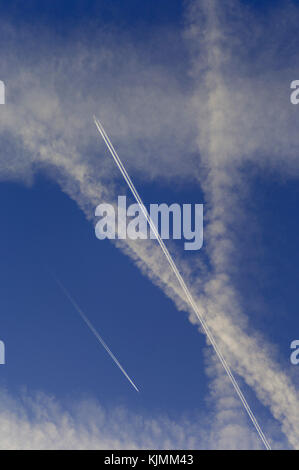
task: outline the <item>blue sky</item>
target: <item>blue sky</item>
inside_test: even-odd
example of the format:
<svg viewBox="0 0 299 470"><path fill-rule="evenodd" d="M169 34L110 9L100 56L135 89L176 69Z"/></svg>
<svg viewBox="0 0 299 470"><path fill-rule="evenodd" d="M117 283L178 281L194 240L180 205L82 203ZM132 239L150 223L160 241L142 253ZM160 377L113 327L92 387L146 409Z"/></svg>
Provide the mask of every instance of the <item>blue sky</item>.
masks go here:
<svg viewBox="0 0 299 470"><path fill-rule="evenodd" d="M92 226L73 202L54 185L44 178L38 178L30 190L19 185L3 184L3 198L10 201L2 247L7 266L5 278L7 292L3 307L7 313L3 324L7 346L7 367L3 368L2 381L14 387L26 386L49 391L60 397L73 393L77 395L90 393L108 404L121 402L145 407L150 410L162 408L171 412L192 410L205 386L200 380L202 364L201 349L204 343L182 313L177 312L171 302L154 286L139 273L135 266L108 241L99 241L95 236ZM52 270L62 281L94 324L143 392L137 395L86 327L67 299L61 292L52 278ZM19 241L20 225L30 228ZM189 359L197 355L200 366L195 368ZM18 212L22 206L20 217L11 216ZM9 344L16 344L15 348L10 349ZM175 325L173 329L169 328L170 322ZM184 335L188 336L187 348Z"/></svg>
<svg viewBox="0 0 299 470"><path fill-rule="evenodd" d="M0 385L10 417L9 436L3 436L4 446L11 448L103 447L258 448L260 443L230 384L213 358L214 354L197 327L156 245L120 245L95 238L93 214L97 203L114 202L128 191L95 128L91 115L96 114L115 144L145 203L204 203L204 247L198 252L184 252L182 243L167 243L271 444L277 448L298 447L299 440L295 417L299 369L289 363L290 344L298 335L297 295L299 256L297 246L299 224L297 213L299 165L297 151L297 109L289 101L289 83L297 78L296 39L293 34L299 13L296 2L235 2L219 3L170 1L74 1L1 2L0 36L4 44L0 79L5 81L8 101L0 110L1 167L1 297L0 338L6 345L6 364L0 367ZM140 389L138 395L84 323L50 275L53 270L89 318ZM61 440L62 416L66 413L75 430L73 440ZM31 442L14 430L30 424ZM99 409L111 416L119 430L97 415ZM54 437L47 432L47 423L55 425ZM84 420L95 425L94 434ZM286 19L279 24L272 21L278 17ZM145 423L140 432L138 417ZM121 408L126 418L118 416Z"/></svg>

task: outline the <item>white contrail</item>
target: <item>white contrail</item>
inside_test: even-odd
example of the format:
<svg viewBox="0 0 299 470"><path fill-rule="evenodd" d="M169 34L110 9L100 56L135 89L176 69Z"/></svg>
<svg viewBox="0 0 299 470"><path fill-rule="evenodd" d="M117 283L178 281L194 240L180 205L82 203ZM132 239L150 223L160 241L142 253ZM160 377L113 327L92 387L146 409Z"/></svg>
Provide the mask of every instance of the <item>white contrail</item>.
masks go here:
<svg viewBox="0 0 299 470"><path fill-rule="evenodd" d="M81 317L95 336L119 368L124 375L128 380L137 392L139 392L139 390L124 369L112 352L93 326L89 320L75 301L60 281L53 275L54 278L56 282L59 286L63 292L70 301Z"/></svg>
<svg viewBox="0 0 299 470"><path fill-rule="evenodd" d="M133 183L121 161L113 146L102 125L94 115L94 121L96 126L108 148L114 160L142 211L151 229L155 235L159 244L171 267L179 283L185 294L187 299L198 319L208 339L212 345L233 386L241 401L258 434L267 450L271 450L271 447L264 434L237 382L229 366L221 352L214 337L207 324L203 318L194 300L190 291L180 273L174 261L151 218L138 193Z"/></svg>

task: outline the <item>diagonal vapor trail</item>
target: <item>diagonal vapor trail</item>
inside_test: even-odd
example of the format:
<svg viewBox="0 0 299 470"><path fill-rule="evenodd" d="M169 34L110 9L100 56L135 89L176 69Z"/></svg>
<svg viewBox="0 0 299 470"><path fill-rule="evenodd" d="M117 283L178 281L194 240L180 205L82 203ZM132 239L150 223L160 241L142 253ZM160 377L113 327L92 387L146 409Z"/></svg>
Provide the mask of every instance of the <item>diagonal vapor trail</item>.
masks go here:
<svg viewBox="0 0 299 470"><path fill-rule="evenodd" d="M217 356L220 361L247 413L266 449L271 451L271 447L258 422L237 382L212 333L206 322L202 316L190 291L180 273L175 263L150 216L139 195L134 185L104 129L100 122L99 122L94 115L94 121L97 128L108 148L114 160L130 189L135 199L139 205L151 229L155 235L160 246L172 269L180 285L184 292L189 303L197 317L209 341L212 345Z"/></svg>
<svg viewBox="0 0 299 470"><path fill-rule="evenodd" d="M94 327L86 316L78 305L64 286L53 274L54 279L62 291L64 293L83 320L104 348L121 371L137 392L139 392L139 390L117 359Z"/></svg>

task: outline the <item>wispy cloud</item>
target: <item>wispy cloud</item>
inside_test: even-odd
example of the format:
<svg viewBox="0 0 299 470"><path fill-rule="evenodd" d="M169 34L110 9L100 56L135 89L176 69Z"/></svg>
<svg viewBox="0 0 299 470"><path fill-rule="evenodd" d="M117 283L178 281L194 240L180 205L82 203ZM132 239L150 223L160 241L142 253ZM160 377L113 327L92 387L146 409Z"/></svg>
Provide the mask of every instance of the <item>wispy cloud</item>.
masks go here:
<svg viewBox="0 0 299 470"><path fill-rule="evenodd" d="M222 395L221 412L217 409L210 410L211 414L195 412L192 417L182 416L172 419L157 413L135 413L130 411L122 406L111 408L103 407L99 402L90 398L74 402L68 401L67 407L52 397L42 393L30 394L24 393L13 397L1 389L0 426L0 449L144 449L197 449L216 448L223 449L260 448L260 444L254 432L250 430L238 402L227 393Z"/></svg>

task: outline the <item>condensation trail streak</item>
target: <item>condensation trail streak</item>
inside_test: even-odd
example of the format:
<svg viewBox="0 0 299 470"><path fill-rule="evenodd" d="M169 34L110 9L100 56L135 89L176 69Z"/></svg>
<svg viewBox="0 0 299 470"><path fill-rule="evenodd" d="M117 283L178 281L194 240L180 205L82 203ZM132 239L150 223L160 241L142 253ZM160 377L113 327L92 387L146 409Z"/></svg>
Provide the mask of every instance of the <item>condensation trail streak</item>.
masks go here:
<svg viewBox="0 0 299 470"><path fill-rule="evenodd" d="M229 378L247 413L264 445L267 450L271 450L271 447L251 409L236 380L213 335L205 320L202 316L190 291L180 273L173 259L168 250L139 195L133 183L112 144L101 123L94 117L94 121L97 128L108 148L114 160L142 211L151 229L155 235L159 244L171 267L179 283L185 294L187 299L198 319L208 339L212 345L216 354Z"/></svg>
<svg viewBox="0 0 299 470"><path fill-rule="evenodd" d="M83 320L107 352L121 371L137 392L139 392L139 390L117 359L112 352L105 342L94 327L89 320L75 301L69 293L61 282L53 275L56 282L59 286L62 291L66 296L77 311Z"/></svg>

